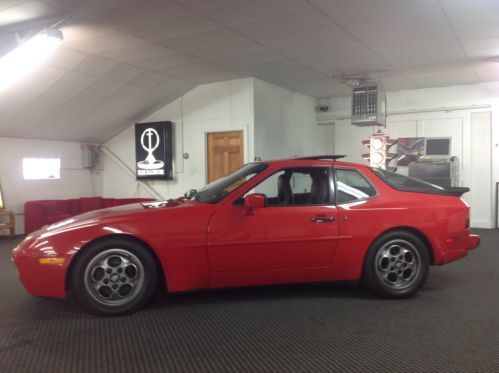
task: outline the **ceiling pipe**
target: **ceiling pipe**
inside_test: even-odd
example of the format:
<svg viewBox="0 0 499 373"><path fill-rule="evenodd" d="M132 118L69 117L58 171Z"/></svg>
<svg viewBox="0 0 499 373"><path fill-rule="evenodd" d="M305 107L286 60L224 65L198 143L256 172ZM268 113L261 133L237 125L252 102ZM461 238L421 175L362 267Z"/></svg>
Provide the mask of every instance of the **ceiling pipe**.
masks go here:
<svg viewBox="0 0 499 373"><path fill-rule="evenodd" d="M414 109L395 111L388 111L386 115L387 117L390 116L403 115L419 113L444 112L460 111L464 110L468 110L487 109L493 106L490 104L484 104L480 105L474 105L458 106L444 107L428 108ZM335 121L351 119L351 115L347 115L331 116L321 115L321 118L316 122L319 124L334 124Z"/></svg>

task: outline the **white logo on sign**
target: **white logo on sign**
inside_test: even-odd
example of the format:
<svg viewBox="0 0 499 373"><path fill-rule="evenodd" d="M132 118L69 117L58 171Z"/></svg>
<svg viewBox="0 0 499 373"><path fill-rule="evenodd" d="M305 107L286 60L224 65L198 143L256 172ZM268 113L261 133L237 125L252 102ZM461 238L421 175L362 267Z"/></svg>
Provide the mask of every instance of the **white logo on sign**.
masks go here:
<svg viewBox="0 0 499 373"><path fill-rule="evenodd" d="M154 150L156 150L160 144L160 138L158 132L153 128L148 128L142 133L140 141L142 147L148 154L145 160L138 162L138 168L149 170L154 170L162 168L164 166L164 162L155 158L153 154Z"/></svg>

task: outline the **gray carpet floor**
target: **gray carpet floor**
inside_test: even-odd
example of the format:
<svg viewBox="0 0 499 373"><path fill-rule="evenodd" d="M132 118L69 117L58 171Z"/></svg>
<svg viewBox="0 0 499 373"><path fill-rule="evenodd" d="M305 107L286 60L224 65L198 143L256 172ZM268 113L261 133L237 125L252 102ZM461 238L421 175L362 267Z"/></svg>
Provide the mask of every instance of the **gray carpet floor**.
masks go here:
<svg viewBox="0 0 499 373"><path fill-rule="evenodd" d="M70 302L36 298L28 295L18 280L14 267L10 261L10 252L19 240L0 240L0 372L326 372L499 372L499 230L476 230L482 237L482 245L467 258L443 267L432 267L426 285L414 298L394 301L378 299L355 287L324 284L248 288L184 294L158 298L146 309L134 315L120 318L100 318L87 314Z"/></svg>

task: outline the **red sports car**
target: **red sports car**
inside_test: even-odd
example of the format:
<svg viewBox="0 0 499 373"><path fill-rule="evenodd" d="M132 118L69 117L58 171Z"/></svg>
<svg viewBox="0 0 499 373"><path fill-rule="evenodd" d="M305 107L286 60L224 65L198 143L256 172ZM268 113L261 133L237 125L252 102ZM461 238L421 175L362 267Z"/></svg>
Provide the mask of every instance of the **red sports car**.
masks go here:
<svg viewBox="0 0 499 373"><path fill-rule="evenodd" d="M30 234L13 252L12 257L17 267L21 281L30 293L38 296L64 298L71 293L84 308L99 315L114 315L130 313L139 309L150 299L158 284L164 284L170 293L199 289L268 284L361 280L366 287L379 296L394 298L408 297L414 294L424 282L430 265L441 265L461 258L479 245L479 237L470 233L468 206L460 197L468 188L443 188L398 174L357 164L336 161L340 156L313 157L246 164L235 172L183 197L173 200L128 205L89 212L57 223Z"/></svg>

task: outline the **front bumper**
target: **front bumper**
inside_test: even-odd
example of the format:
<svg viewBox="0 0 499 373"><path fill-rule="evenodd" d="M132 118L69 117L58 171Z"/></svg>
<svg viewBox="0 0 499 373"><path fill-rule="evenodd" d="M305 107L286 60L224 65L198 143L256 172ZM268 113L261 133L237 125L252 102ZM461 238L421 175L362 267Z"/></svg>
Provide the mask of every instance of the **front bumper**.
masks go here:
<svg viewBox="0 0 499 373"><path fill-rule="evenodd" d="M29 293L36 296L66 299L65 279L67 267L67 258L63 264L40 264L40 256L31 255L28 251L24 250L22 244L14 249L10 258L17 268L18 275L23 285Z"/></svg>
<svg viewBox="0 0 499 373"><path fill-rule="evenodd" d="M468 235L460 239L456 244L457 247L452 249L443 251L442 254L442 262L439 264L445 264L462 258L468 255L468 251L476 249L480 243L480 236L473 234L468 234Z"/></svg>

